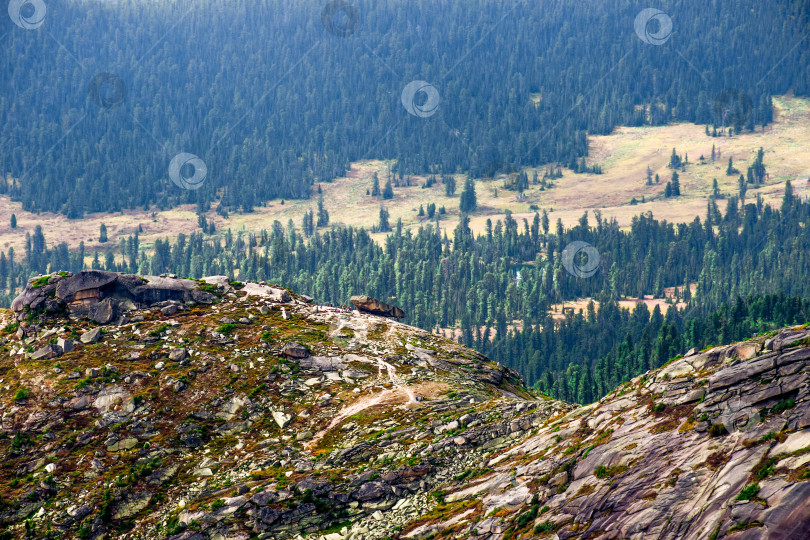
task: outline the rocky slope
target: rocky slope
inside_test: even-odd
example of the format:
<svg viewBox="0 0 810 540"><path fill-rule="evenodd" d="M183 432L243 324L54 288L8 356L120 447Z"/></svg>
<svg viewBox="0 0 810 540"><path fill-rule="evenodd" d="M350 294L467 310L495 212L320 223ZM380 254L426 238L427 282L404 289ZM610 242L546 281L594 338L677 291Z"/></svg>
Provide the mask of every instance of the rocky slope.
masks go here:
<svg viewBox="0 0 810 540"><path fill-rule="evenodd" d="M400 538L773 538L810 538L810 329L786 329L736 345L695 352L623 385L598 403L581 408L539 396L524 387L518 374L448 340L376 315L325 308L283 289L217 277L199 281L93 273L44 276L31 281L11 312L0 312L0 407L2 411L0 486L0 538L171 538L176 540L323 537L329 540Z"/></svg>

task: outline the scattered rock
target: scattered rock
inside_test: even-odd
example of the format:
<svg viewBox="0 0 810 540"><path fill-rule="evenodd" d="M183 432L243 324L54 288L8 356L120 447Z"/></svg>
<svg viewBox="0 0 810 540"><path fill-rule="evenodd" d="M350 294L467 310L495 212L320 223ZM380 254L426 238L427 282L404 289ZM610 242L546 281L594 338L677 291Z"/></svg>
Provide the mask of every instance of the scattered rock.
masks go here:
<svg viewBox="0 0 810 540"><path fill-rule="evenodd" d="M73 340L61 338L57 338L56 346L60 349L62 353L66 353L70 352L74 350L74 345Z"/></svg>
<svg viewBox="0 0 810 540"><path fill-rule="evenodd" d="M290 341L286 343L281 351L283 355L293 358L298 358L300 359L309 357L309 351L305 346L298 343Z"/></svg>
<svg viewBox="0 0 810 540"><path fill-rule="evenodd" d="M170 351L168 357L170 361L177 362L181 362L187 358L188 353L186 348L177 348Z"/></svg>
<svg viewBox="0 0 810 540"><path fill-rule="evenodd" d="M135 447L138 443L137 439L133 437L129 437L113 443L107 446L107 450L111 452L116 452L124 450L128 450Z"/></svg>
<svg viewBox="0 0 810 540"><path fill-rule="evenodd" d="M53 358L57 357L61 355L61 350L58 346L53 344L49 344L37 350L31 354L31 359L37 361L35 360L40 360Z"/></svg>
<svg viewBox="0 0 810 540"><path fill-rule="evenodd" d="M86 344L93 344L99 341L102 333L100 327L96 327L82 334L80 338L81 343Z"/></svg>
<svg viewBox="0 0 810 540"><path fill-rule="evenodd" d="M289 414L279 411L273 411L272 414L273 418L279 427L283 429L287 427L292 420L293 416Z"/></svg>

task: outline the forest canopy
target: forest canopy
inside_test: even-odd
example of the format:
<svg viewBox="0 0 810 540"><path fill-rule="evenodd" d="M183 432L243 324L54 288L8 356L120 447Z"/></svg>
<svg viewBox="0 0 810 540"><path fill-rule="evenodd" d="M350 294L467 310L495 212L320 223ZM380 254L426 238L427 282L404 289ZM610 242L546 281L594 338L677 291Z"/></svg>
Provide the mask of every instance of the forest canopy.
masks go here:
<svg viewBox="0 0 810 540"><path fill-rule="evenodd" d="M498 163L525 165L556 163L575 167L588 150L587 134L606 134L618 125L659 125L678 120L751 131L772 121L770 96L791 91L800 96L810 93L810 51L795 44L810 20L810 4L801 0L773 2L738 0L732 10L719 1L672 0L664 8L674 27L661 44L645 43L633 29L638 6L618 0L596 2L471 0L467 2L407 0L338 2L271 0L116 2L68 0L48 3L43 26L27 31L3 17L0 88L0 172L9 178L0 188L29 211L57 211L75 219L89 212L198 203L202 209L219 197L221 211L247 211L273 198L309 198L312 185L345 174L351 162L371 157L396 159L396 174L468 172L477 178ZM186 153L201 158L206 172L195 189L182 189L168 178L173 157ZM424 91L403 108L404 90L419 81ZM349 18L334 24L331 16Z"/></svg>

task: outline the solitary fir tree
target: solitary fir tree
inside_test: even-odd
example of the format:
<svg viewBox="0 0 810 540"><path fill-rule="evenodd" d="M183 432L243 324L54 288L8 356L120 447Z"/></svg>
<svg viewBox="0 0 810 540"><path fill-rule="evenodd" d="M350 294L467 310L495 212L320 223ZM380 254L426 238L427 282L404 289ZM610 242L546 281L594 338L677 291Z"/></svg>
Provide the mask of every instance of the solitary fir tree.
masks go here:
<svg viewBox="0 0 810 540"><path fill-rule="evenodd" d="M382 198L386 200L392 199L394 196L393 188L390 179L386 182L386 183L382 193Z"/></svg>
<svg viewBox="0 0 810 540"><path fill-rule="evenodd" d="M445 192L446 196L451 197L455 196L456 188L456 184L455 177L451 176L443 176L443 181L445 188Z"/></svg>
<svg viewBox="0 0 810 540"><path fill-rule="evenodd" d="M328 226L329 222L329 214L324 205L323 197L322 196L318 199L317 222L317 227L324 227Z"/></svg>
<svg viewBox="0 0 810 540"><path fill-rule="evenodd" d="M678 155L675 148L673 148L670 160L669 167L673 169L675 169L680 168L680 167L682 163L681 159Z"/></svg>
<svg viewBox="0 0 810 540"><path fill-rule="evenodd" d="M477 201L474 183L471 177L468 177L465 183L464 189L461 194L459 208L462 213L469 213L475 211L477 207Z"/></svg>
<svg viewBox="0 0 810 540"><path fill-rule="evenodd" d="M391 228L389 222L389 212L384 206L380 206L379 218L378 231L381 232L390 232Z"/></svg>

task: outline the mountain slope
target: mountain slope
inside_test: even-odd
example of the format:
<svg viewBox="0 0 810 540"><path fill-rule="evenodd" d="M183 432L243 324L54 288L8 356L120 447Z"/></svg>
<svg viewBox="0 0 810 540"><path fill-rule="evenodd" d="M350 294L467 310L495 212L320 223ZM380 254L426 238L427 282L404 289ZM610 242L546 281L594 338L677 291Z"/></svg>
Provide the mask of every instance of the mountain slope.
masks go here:
<svg viewBox="0 0 810 540"><path fill-rule="evenodd" d="M583 408L537 396L524 386L518 374L452 342L382 317L319 306L284 289L211 277L200 281L85 272L33 278L11 312L0 313L0 404L2 411L1 523L7 537L102 538L288 538L309 535L331 539L423 538L435 535L462 538L801 538L810 527L810 416L808 376L810 330L798 328L686 356L626 384L598 403Z"/></svg>

